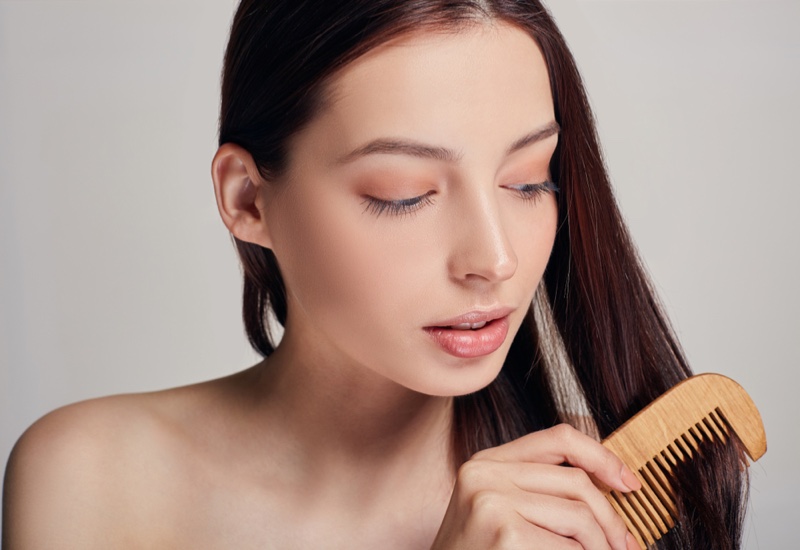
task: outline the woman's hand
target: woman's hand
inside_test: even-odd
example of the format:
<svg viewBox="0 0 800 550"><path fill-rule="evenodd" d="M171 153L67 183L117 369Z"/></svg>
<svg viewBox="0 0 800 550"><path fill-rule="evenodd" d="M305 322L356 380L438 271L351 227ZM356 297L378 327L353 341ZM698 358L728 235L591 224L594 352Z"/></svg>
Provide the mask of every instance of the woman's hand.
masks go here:
<svg viewBox="0 0 800 550"><path fill-rule="evenodd" d="M431 550L459 549L537 549L634 550L639 548L624 524L598 487L604 485L623 492L640 489L641 485L630 470L612 453L596 441L566 424L529 434L512 442L477 453L460 468L446 514Z"/></svg>

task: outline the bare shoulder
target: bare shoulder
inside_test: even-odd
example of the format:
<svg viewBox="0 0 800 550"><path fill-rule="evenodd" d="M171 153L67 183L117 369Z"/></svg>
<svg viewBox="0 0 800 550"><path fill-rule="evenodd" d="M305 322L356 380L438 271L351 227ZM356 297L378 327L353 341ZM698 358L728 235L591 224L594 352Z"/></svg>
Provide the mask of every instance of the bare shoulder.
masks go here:
<svg viewBox="0 0 800 550"><path fill-rule="evenodd" d="M169 520L166 515L175 507L170 495L181 494L181 485L186 478L187 457L191 456L194 411L201 409L213 384L207 384L152 393L114 396L81 402L58 409L38 420L22 435L11 453L6 472L3 502L3 549L10 550L33 548L100 548L138 546L148 537L158 540L158 524ZM154 526L150 533L142 533L142 525Z"/></svg>

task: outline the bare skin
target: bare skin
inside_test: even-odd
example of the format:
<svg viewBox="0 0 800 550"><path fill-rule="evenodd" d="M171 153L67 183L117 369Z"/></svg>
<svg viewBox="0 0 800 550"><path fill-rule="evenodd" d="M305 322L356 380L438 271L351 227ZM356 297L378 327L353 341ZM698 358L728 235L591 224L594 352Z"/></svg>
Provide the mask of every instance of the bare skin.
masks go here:
<svg viewBox="0 0 800 550"><path fill-rule="evenodd" d="M274 250L288 288L289 315L283 340L272 357L246 371L207 383L155 393L112 397L76 404L45 416L21 438L9 463L4 504L4 548L410 548L582 548L600 550L631 548L624 526L596 487L601 484L625 491L639 487L622 463L591 438L563 425L478 454L456 471L450 461L449 438L453 396L480 390L496 376L546 266L556 230L556 203L551 191L524 198L525 185L545 182L558 137L546 68L535 42L515 28L487 23L460 33L407 36L373 50L341 71L330 84L336 99L293 141L288 176L281 182L263 182L249 154L235 145L222 145L211 166L221 217L234 236ZM442 350L423 329L464 312L507 307L510 334L495 352L465 359ZM342 163L348 154L374 138L401 137L454 150L456 158L446 160L383 152ZM430 198L412 213L377 213L368 200L400 201L423 196ZM538 131L538 137L512 153L509 146Z"/></svg>
<svg viewBox="0 0 800 550"><path fill-rule="evenodd" d="M371 438L371 449L363 449L358 463L352 461L352 451L331 438L308 434L317 444L312 448L292 433L293 425L276 420L276 414L258 410L264 394L259 367L228 378L195 386L146 395L119 396L82 403L52 413L33 426L17 446L9 471L6 528L8 548L276 548L353 547L375 547L422 548L435 536L450 490L446 462L428 457L429 440L442 440L436 426L424 437L419 430L409 430L407 437Z"/></svg>

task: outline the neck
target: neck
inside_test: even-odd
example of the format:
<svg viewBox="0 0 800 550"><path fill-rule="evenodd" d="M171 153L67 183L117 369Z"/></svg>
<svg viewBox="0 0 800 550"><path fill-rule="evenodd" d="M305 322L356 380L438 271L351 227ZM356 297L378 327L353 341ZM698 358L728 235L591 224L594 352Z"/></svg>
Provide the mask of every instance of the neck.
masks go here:
<svg viewBox="0 0 800 550"><path fill-rule="evenodd" d="M452 475L450 455L452 398L423 395L408 389L362 366L331 361L331 353L316 353L312 346L296 343L286 334L278 349L255 369L258 409L273 420L272 426L279 430L297 465L306 464L313 475L304 478L311 479L325 472L372 484L379 480L404 479L412 471L430 471L447 485Z"/></svg>
<svg viewBox="0 0 800 550"><path fill-rule="evenodd" d="M332 525L358 527L367 539L386 540L387 535L412 547L429 547L440 525L449 501L455 474L451 454L452 398L431 396L412 391L363 366L334 360L330 349L315 349L313 344L296 344L286 335L277 350L262 363L236 377L244 440L248 442L254 458L251 478L267 480L270 493L281 494L280 515L288 524L296 523L311 532ZM242 399L243 392L251 398Z"/></svg>

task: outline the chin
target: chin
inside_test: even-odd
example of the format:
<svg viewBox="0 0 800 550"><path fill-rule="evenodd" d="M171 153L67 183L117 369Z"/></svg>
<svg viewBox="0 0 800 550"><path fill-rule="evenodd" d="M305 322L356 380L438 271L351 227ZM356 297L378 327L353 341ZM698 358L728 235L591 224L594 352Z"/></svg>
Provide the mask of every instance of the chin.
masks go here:
<svg viewBox="0 0 800 550"><path fill-rule="evenodd" d="M501 357L486 357L462 363L456 366L446 366L446 372L441 372L433 379L427 380L417 388L411 388L418 392L433 396L446 397L456 397L470 394L480 391L492 383L500 373L505 359L505 353Z"/></svg>

